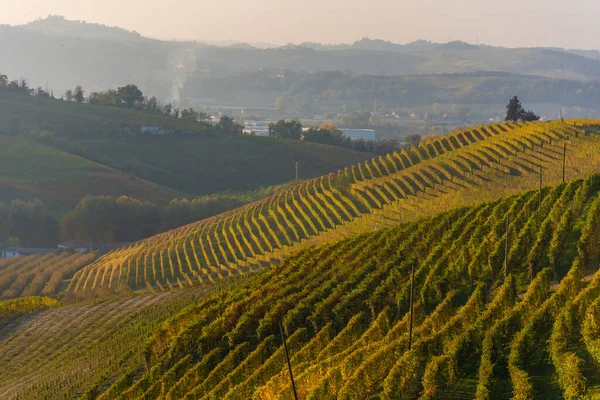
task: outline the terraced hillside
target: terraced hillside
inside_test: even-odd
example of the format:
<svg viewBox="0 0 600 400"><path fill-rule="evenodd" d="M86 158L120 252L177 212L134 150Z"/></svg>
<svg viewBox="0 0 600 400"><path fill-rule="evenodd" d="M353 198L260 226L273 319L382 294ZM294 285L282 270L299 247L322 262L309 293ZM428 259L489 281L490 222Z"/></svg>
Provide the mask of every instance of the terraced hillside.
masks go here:
<svg viewBox="0 0 600 400"><path fill-rule="evenodd" d="M5 310L15 305L22 309L24 299L32 299L25 304L28 308L52 305L52 299L34 301L41 298L22 298L0 302L0 363L3 372L0 376L0 399L65 399L78 398L86 392L86 398L95 398L94 394L112 384L122 373L143 363L143 343L163 322L195 302L210 289L204 288L193 288L182 291L176 291L113 299L95 303L83 303L60 306L56 303L52 308L33 314L13 315Z"/></svg>
<svg viewBox="0 0 600 400"><path fill-rule="evenodd" d="M544 172L544 183L558 183L562 178L563 155L566 147L566 177L571 179L599 170L600 141L597 135L587 133L600 125L598 121L571 121L567 123L502 124L477 127L423 143L420 147L372 160L320 178L305 181L278 195L216 217L156 236L105 256L76 274L67 290L79 294L92 292L152 287L162 289L211 283L223 278L258 270L279 260L293 249L411 220L430 214L538 186L540 167Z"/></svg>
<svg viewBox="0 0 600 400"><path fill-rule="evenodd" d="M114 367L123 375L107 374L96 394L98 399L293 399L279 322L284 329L298 396L302 399L417 399L598 398L600 394L600 271L600 175L593 176L541 190L529 191L346 239L301 250L280 264L209 293L156 330L144 348L135 347L133 360L125 367ZM2 364L11 373L0 377L5 396L23 392L28 380L22 381L12 370L28 363L40 345L33 328L30 336L16 328L10 341L0 341ZM58 397L67 390L44 389L55 378L50 372L27 389L39 396ZM5 353L4 347L23 340L33 336L33 343L18 354ZM52 312L69 313L66 308L41 312L33 321L47 321ZM61 346L50 345L44 349L52 360L63 351ZM411 292L414 296L412 342L409 338ZM66 349L76 351L82 338L79 333ZM105 349L104 358L112 359L112 350ZM411 291L411 272L414 267L414 287ZM104 327L113 330L114 321ZM169 293L187 293L189 289ZM79 383L75 390L85 390Z"/></svg>
<svg viewBox="0 0 600 400"><path fill-rule="evenodd" d="M71 279L73 274L96 259L97 253L82 254L66 252L58 255L51 254L9 258L0 260L0 301L25 296L46 296L55 297L66 287L65 282Z"/></svg>

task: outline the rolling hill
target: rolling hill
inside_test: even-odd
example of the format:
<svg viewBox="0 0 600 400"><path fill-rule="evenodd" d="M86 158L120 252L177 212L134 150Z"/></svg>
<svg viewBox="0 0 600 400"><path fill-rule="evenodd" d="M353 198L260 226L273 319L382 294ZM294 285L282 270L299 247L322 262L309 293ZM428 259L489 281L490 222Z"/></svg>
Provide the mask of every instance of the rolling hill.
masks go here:
<svg viewBox="0 0 600 400"><path fill-rule="evenodd" d="M538 185L541 167L546 184L561 182L563 151L568 147L565 174L570 180L598 170L599 137L573 125L585 124L595 132L596 120L565 123L504 124L476 127L424 142L418 148L365 162L323 177L305 181L277 195L209 219L149 238L128 248L108 254L76 273L67 290L80 295L89 295L89 291L134 290L150 286L161 289L211 283L223 278L248 273L278 262L284 256L299 247L325 242L411 220L452 208L473 204L502 195L534 188Z"/></svg>
<svg viewBox="0 0 600 400"><path fill-rule="evenodd" d="M306 248L287 257L279 266L216 286L217 290L202 293L191 289L144 295L98 303L55 307L35 314L15 317L0 330L1 362L7 372L0 379L0 393L6 397L77 397L107 399L287 399L293 397L279 325L281 321L287 344L296 387L300 399L418 398L479 399L594 397L600 394L597 321L600 316L600 229L600 175L591 176L535 191L527 191L344 239ZM409 342L411 283L411 268L415 271L412 342ZM158 327L169 312L183 309L185 303L191 305ZM99 339L111 331L109 342ZM150 337L143 346L139 337Z"/></svg>
<svg viewBox="0 0 600 400"><path fill-rule="evenodd" d="M0 158L0 201L38 197L48 202L52 209L63 211L71 207L88 194L123 195L163 204L175 196L195 196L226 191L251 191L261 187L285 183L295 178L295 161L299 162L300 177L316 177L364 160L373 155L343 148L298 141L256 137L230 137L207 125L131 110L81 104L14 93L0 88L0 140L6 155ZM162 137L141 134L139 130L142 125L159 125L175 133Z"/></svg>
<svg viewBox="0 0 600 400"><path fill-rule="evenodd" d="M43 86L47 81L59 94L78 83L89 91L103 90L135 82L146 92L152 93L163 99L186 100L181 91L198 92L199 88L194 83L201 79L233 77L245 72L276 68L298 72L345 71L363 75L399 75L453 73L468 73L478 71L493 71L549 77L554 79L595 80L600 79L600 61L593 52L548 48L510 48L471 45L463 42L433 43L423 41L402 45L376 40L364 39L349 45L327 46L307 43L297 46L261 49L247 46L219 47L201 43L152 40L122 29L66 20L60 17L52 17L21 26L0 26L0 46L7 50L2 65L2 72L14 77L28 76L34 86Z"/></svg>
<svg viewBox="0 0 600 400"><path fill-rule="evenodd" d="M174 197L170 190L159 185L68 153L38 142L18 137L0 136L0 147L3 154L0 158L0 202L9 202L14 199L28 200L38 198L44 200L51 209L66 211L88 194L120 196L124 195L149 201L159 204L165 204Z"/></svg>

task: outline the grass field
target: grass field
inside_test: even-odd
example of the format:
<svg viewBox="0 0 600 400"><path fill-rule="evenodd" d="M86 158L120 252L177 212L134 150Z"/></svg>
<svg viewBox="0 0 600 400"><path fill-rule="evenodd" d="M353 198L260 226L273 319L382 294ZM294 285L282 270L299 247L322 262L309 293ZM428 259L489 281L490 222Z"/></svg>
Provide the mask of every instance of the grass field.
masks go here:
<svg viewBox="0 0 600 400"><path fill-rule="evenodd" d="M55 141L57 147L121 170L128 170L147 180L188 194L199 195L222 192L227 190L238 191L254 190L260 187L284 183L295 179L295 161L299 162L299 177L304 179L321 176L372 157L372 154L358 152L343 148L299 141L257 137L248 137L229 139L220 138L191 140L175 139L171 137L134 137L123 139L82 140L75 142Z"/></svg>
<svg viewBox="0 0 600 400"><path fill-rule="evenodd" d="M165 203L174 197L170 191L158 185L96 163L37 142L20 138L0 136L0 147L2 154L0 158L0 199L7 202L14 198L35 197L49 200L50 204L62 204L66 207L74 205L88 194L120 196L125 195L158 203Z"/></svg>

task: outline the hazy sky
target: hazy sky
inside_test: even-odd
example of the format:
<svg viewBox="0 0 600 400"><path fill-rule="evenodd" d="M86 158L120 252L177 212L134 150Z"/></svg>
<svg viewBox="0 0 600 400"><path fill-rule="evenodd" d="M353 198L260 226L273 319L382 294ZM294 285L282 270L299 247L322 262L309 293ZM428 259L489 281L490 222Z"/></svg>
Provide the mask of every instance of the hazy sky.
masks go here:
<svg viewBox="0 0 600 400"><path fill-rule="evenodd" d="M600 24L596 23L600 12L600 0L370 0L162 0L0 0L0 24L20 24L51 14L73 19L119 26L145 35L163 39L228 40L282 44L309 41L328 43L351 42L366 36L403 43L422 38L434 41L463 40L474 44L478 38L481 43L510 46L552 46L600 49Z"/></svg>

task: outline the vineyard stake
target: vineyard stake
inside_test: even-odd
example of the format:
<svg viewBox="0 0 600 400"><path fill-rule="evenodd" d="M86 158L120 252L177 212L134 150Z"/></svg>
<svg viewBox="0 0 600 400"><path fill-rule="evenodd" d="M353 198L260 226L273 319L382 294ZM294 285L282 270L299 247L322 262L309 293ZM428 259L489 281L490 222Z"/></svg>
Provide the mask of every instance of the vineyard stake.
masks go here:
<svg viewBox="0 0 600 400"><path fill-rule="evenodd" d="M542 185L543 179L542 177L543 169L542 165L540 165L539 180L539 206L541 209L542 199Z"/></svg>
<svg viewBox="0 0 600 400"><path fill-rule="evenodd" d="M565 183L565 179L566 161L566 157L567 145L565 142L564 146L563 155L563 163L562 176L562 180L563 184Z"/></svg>
<svg viewBox="0 0 600 400"><path fill-rule="evenodd" d="M290 361L286 342L284 334L282 327L281 322L279 322L279 326L282 339L284 347L286 359L288 367L290 378L295 400L298 400L298 398L296 390L294 381L293 374Z"/></svg>
<svg viewBox="0 0 600 400"><path fill-rule="evenodd" d="M296 161L295 164L295 170L296 180L297 182L299 178L298 169L298 161Z"/></svg>
<svg viewBox="0 0 600 400"><path fill-rule="evenodd" d="M412 263L411 272L411 283L410 304L410 313L409 334L409 339L408 350L410 351L412 346L412 342L413 320L413 308L414 292L414 288L415 270L414 263Z"/></svg>
<svg viewBox="0 0 600 400"><path fill-rule="evenodd" d="M506 225L505 244L505 248L504 269L504 274L505 280L506 280L508 273L508 239L509 231L510 217L507 213L506 220Z"/></svg>

